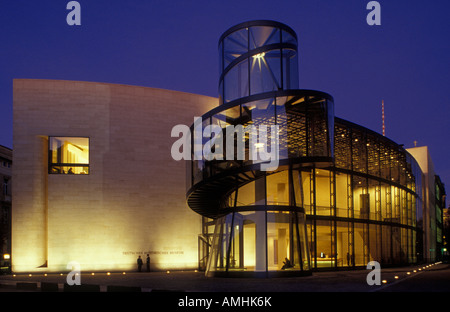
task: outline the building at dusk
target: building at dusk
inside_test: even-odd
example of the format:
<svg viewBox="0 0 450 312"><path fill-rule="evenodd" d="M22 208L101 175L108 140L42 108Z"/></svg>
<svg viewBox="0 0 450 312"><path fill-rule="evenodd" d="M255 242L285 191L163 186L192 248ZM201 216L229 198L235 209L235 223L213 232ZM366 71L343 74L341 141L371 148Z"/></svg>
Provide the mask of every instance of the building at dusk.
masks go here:
<svg viewBox="0 0 450 312"><path fill-rule="evenodd" d="M225 32L219 40L220 70L219 87L220 105L202 116L203 127L219 127L220 146L214 147L233 157L210 160L196 160L193 153L188 175L188 187L187 198L189 206L204 217L203 237L205 245L201 259L206 259L204 266L208 276L268 276L303 275L317 269L335 269L353 267L364 267L371 261L377 261L383 266L415 263L422 260L435 261L442 223L441 211L444 188L434 170L427 148L414 148L409 151L386 137L362 126L334 116L333 96L323 92L298 89L298 60L297 37L294 31L286 25L270 21L253 21L236 25ZM251 132L230 134L239 127L278 126L269 134L259 131L253 141ZM275 145L278 157L274 170L265 169L273 159L250 157L261 149L265 157ZM199 141L205 145L218 137L216 133ZM244 157L237 154L240 143L244 146ZM192 149L200 143L194 139Z"/></svg>
<svg viewBox="0 0 450 312"><path fill-rule="evenodd" d="M77 261L83 270L135 270L137 256L150 255L152 270L183 269L202 269L209 276L281 276L306 275L315 270L365 267L369 261L377 261L384 265L412 264L422 260L435 262L442 239L442 209L445 205L445 189L433 167L428 149L424 146L409 149L372 130L335 116L333 95L320 91L299 89L297 35L291 28L278 22L263 20L242 23L227 30L219 40L219 98L175 91L117 84L58 80L18 79L14 80L13 159L12 268L14 272L53 271L66 270L68 262ZM190 129L178 158L174 158L174 142L183 142L173 128Z"/></svg>

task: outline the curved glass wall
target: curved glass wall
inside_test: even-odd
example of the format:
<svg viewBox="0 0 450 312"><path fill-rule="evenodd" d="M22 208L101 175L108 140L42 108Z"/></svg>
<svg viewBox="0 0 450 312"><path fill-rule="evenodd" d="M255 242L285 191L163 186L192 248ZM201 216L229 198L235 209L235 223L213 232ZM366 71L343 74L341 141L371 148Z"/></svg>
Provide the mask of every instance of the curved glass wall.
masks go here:
<svg viewBox="0 0 450 312"><path fill-rule="evenodd" d="M385 138L347 122L337 121L336 126L336 140L344 127L359 138L336 144L336 150L355 149L357 144L366 148L342 157L336 156L336 166L320 168L316 166L292 165L266 175L243 185L227 195L226 206L230 213L215 220L216 224L211 256L207 271L208 275L224 275L231 276L240 272L256 272L258 267L254 262L258 254L254 246L261 246L261 270L271 276L284 274L299 275L309 269L316 269L366 266L368 262L375 260L384 265L395 264L408 264L417 262L417 253L422 249L417 247L418 226L417 221L422 210L420 193L421 185L421 171L415 160L405 151ZM282 255L294 264L292 269L286 271L278 261ZM278 252L280 236L283 246L284 254ZM303 225L306 225L306 237L301 236ZM243 231L247 224L253 231ZM249 245L252 252L243 252ZM255 231L259 223L261 232ZM366 165L361 166L362 157ZM348 168L359 168L356 172ZM295 243L297 236L300 247ZM303 251L301 246L308 246ZM257 234L261 241L256 240Z"/></svg>
<svg viewBox="0 0 450 312"><path fill-rule="evenodd" d="M333 146L334 126L334 107L333 100L328 94L316 91L304 90L290 90L281 92L260 94L261 96L242 99L221 106L203 115L197 126L192 124L191 158L192 162L188 163L187 184L188 190L196 184L220 174L230 174L237 170L251 171L265 165L269 168L275 168L295 158L297 162L309 162L318 161L328 164L332 163L334 150ZM204 130L209 127L215 127L214 134ZM262 136L262 129L267 129L266 135ZM252 140L252 130L256 135ZM196 152L200 152L197 158Z"/></svg>
<svg viewBox="0 0 450 312"><path fill-rule="evenodd" d="M221 105L203 115L191 128L191 159L187 165L187 200L189 207L204 217L199 259L208 276L274 276L310 274L313 269L335 269L343 267L364 267L372 259L386 265L416 263L420 233L417 220L421 219L421 171L416 161L402 147L383 136L358 125L335 117L333 98L328 94L317 91L296 89L298 73L296 67L297 36L285 25L269 21L256 21L237 25L225 33L218 44L221 57L220 82Z"/></svg>
<svg viewBox="0 0 450 312"><path fill-rule="evenodd" d="M306 243L305 218L303 213L282 211L249 210L232 213L217 219L210 254L207 271L207 276L265 276L302 275L309 271L309 255Z"/></svg>
<svg viewBox="0 0 450 312"><path fill-rule="evenodd" d="M214 276L268 276L301 275L310 272L309 252L306 238L305 215L302 205L302 196L300 188L294 189L293 178L297 181L301 175L298 171L293 172L297 177L292 177L293 170L283 170L257 179L244 185L228 195L229 213L217 219L211 248L212 252L208 262L207 275Z"/></svg>

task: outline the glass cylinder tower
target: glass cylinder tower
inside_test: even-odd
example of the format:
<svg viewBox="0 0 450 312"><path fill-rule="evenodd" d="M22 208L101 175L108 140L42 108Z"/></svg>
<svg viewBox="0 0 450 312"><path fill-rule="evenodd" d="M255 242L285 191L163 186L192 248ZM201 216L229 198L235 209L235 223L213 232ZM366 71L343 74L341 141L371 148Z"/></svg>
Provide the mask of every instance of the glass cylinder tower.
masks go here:
<svg viewBox="0 0 450 312"><path fill-rule="evenodd" d="M254 21L241 24L231 28L222 35L219 41L220 66L219 93L222 104L241 98L270 91L298 89L298 68L297 37L294 31L285 25L270 21Z"/></svg>
<svg viewBox="0 0 450 312"><path fill-rule="evenodd" d="M305 188L311 167L327 167L333 164L334 113L332 96L322 92L298 89L298 60L297 37L294 31L286 25L274 21L258 20L239 24L226 31L219 40L220 70L219 87L220 105L202 116L197 124L192 125L191 130L208 129L199 137L194 135L191 140L191 159L187 167L187 200L189 207L214 223L214 230L207 255L206 276L297 276L311 273L311 268L305 221L305 198L310 196ZM203 152L200 158L195 152L199 150Z"/></svg>

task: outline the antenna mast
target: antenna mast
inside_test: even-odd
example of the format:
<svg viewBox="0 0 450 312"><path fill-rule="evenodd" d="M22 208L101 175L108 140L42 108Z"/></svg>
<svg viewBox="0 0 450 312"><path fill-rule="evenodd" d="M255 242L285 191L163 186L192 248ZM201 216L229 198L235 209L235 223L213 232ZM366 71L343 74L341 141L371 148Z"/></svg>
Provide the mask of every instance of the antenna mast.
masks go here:
<svg viewBox="0 0 450 312"><path fill-rule="evenodd" d="M384 100L382 100L382 133L384 137L385 135L385 121L384 106Z"/></svg>

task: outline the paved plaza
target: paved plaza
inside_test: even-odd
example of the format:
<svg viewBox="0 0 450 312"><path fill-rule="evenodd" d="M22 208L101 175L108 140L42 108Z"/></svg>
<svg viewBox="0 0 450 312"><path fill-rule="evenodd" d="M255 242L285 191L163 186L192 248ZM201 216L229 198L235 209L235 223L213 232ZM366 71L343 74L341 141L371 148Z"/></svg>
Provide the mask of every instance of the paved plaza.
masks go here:
<svg viewBox="0 0 450 312"><path fill-rule="evenodd" d="M84 292L127 292L131 291L140 292L228 292L241 293L245 292L276 293L309 292L393 292L398 291L405 292L450 292L450 264L438 263L431 265L419 265L403 267L381 269L381 285L368 285L367 277L371 270L354 270L319 272L314 272L311 276L278 278L206 278L203 272L187 271L153 272L108 272L82 273L80 279ZM61 292L72 291L65 285L67 278L67 273L35 274L27 274L5 275L0 276L0 291L4 292L31 291L56 291Z"/></svg>
<svg viewBox="0 0 450 312"><path fill-rule="evenodd" d="M322 272L314 272L312 276L283 278L206 278L203 272L188 271L160 272L109 272L82 273L80 277L81 286L66 286L67 273L53 274L32 274L0 275L0 297L7 301L15 302L15 307L50 307L59 302L66 307L74 305L80 308L98 308L103 310L123 308L129 309L148 310L156 307L170 311L201 311L205 310L216 311L260 310L275 311L289 310L296 306L301 307L306 305L319 307L321 311L334 309L338 306L345 305L351 310L370 307L370 311L383 310L414 310L418 303L432 302L435 307L444 305L450 291L450 264L438 264L381 269L381 284L370 286L366 280L371 270L354 270Z"/></svg>

